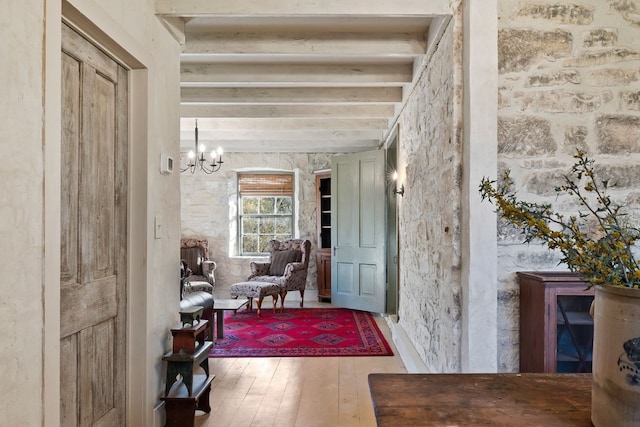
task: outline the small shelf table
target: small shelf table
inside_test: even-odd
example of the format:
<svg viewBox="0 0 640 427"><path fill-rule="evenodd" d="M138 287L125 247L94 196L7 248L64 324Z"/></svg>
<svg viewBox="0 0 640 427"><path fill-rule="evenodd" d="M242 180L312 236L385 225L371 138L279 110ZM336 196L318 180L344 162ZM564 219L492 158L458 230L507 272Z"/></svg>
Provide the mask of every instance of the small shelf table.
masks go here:
<svg viewBox="0 0 640 427"><path fill-rule="evenodd" d="M211 411L209 400L211 385L215 375L209 375L208 357L213 345L213 341L205 341L205 332L208 325L208 320L200 320L199 322L188 326L182 323L171 329L173 340L172 350L164 355L162 359L167 362L165 396L160 399L165 402L166 416L166 427L182 427L194 425L196 410L201 410L207 413Z"/></svg>

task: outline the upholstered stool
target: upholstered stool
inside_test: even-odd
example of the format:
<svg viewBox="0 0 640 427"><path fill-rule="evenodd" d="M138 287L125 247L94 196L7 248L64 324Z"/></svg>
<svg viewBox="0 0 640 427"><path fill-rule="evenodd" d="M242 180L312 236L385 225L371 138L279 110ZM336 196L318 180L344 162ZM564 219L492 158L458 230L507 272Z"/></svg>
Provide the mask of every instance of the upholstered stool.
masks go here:
<svg viewBox="0 0 640 427"><path fill-rule="evenodd" d="M249 301L248 306L250 311L252 308L252 302L253 298L257 298L257 312L258 318L261 314L261 305L264 297L270 295L273 299L273 312L276 312L276 306L279 294L280 294L280 287L274 283L254 281L250 281L246 282L241 282L231 285L230 290L230 295L236 298L240 296L246 297Z"/></svg>

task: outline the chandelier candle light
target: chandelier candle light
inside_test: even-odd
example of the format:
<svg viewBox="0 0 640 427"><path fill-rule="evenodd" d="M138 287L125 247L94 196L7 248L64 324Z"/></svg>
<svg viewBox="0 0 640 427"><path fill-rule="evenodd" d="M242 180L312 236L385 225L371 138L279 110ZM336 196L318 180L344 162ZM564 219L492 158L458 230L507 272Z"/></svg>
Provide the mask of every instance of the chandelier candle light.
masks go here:
<svg viewBox="0 0 640 427"><path fill-rule="evenodd" d="M222 157L223 151L221 147L211 152L211 161L209 164L205 156L206 147L198 142L198 129L197 120L196 118L195 127L195 149L188 152L188 163L186 167L180 169L181 173L188 171L193 174L198 170L200 170L207 174L210 174L219 171L223 162Z"/></svg>

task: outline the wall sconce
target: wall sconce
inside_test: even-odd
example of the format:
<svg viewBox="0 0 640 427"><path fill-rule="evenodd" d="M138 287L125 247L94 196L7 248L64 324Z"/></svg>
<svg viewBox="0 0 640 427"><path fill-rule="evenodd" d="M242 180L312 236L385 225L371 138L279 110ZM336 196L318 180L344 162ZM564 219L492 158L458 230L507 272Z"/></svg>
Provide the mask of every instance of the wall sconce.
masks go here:
<svg viewBox="0 0 640 427"><path fill-rule="evenodd" d="M394 193L403 196L404 194L404 185L400 185L402 186L398 189L396 184L396 188L394 189ZM397 171L394 171L392 177L393 181L397 183L398 174Z"/></svg>

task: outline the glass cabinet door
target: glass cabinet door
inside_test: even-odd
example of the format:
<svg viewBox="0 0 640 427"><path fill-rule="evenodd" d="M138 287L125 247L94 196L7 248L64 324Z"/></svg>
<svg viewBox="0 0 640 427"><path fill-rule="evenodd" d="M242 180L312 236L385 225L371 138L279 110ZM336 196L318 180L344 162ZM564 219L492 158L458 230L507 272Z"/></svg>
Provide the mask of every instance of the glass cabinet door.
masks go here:
<svg viewBox="0 0 640 427"><path fill-rule="evenodd" d="M557 340L556 357L556 371L566 373L580 373L591 372L592 366L593 324L593 319L589 312L594 296L562 295L557 295L556 302L556 336Z"/></svg>

